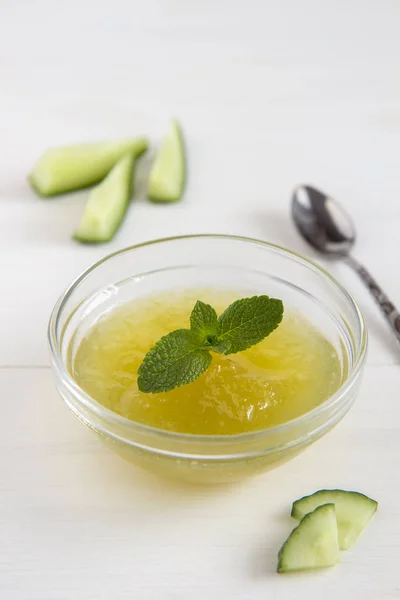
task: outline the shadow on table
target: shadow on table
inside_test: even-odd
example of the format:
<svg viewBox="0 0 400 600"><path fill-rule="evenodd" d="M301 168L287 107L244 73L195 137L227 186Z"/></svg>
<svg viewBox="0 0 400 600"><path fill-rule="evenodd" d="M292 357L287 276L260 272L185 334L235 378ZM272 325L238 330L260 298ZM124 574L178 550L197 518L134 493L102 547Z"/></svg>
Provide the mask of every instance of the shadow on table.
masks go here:
<svg viewBox="0 0 400 600"><path fill-rule="evenodd" d="M299 253L314 260L318 259L318 255L313 250L300 236L291 220L288 206L287 216L283 211L279 212L266 209L265 211L255 210L250 213L247 220L251 225L254 236L262 240L282 246L288 249Z"/></svg>

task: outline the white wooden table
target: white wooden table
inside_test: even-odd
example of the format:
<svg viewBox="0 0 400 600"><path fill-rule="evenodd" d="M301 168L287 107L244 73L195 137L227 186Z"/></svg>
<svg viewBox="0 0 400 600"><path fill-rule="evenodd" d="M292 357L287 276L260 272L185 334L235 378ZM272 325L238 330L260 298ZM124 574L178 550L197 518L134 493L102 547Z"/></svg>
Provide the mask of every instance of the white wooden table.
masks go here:
<svg viewBox="0 0 400 600"><path fill-rule="evenodd" d="M299 239L287 216L292 187L301 182L313 183L345 202L360 230L356 253L377 277L388 294L400 305L399 251L400 205L400 46L398 1L233 0L128 0L98 1L2 0L0 10L0 600L201 600L328 599L381 600L400 598L400 368L400 350L362 285L343 264L328 265L354 295L365 313L370 328L370 350L362 392L354 408L333 432L291 463L261 477L226 489L196 489L167 484L136 470L112 454L77 422L60 400L53 384L46 344L46 322L55 299L80 271L108 252L149 238L192 232L217 232L243 234L274 241L313 257L312 251ZM26 175L37 156L49 145L147 133L155 140L161 136L171 115L177 115L186 130L191 174L184 202L173 206L155 206L146 202L141 184L123 229L109 246L82 247L70 239L87 193L44 201L35 197L26 184ZM380 500L380 512L354 549L344 554L342 564L332 571L285 577L275 575L277 551L293 524L287 516L292 499L325 486L361 489Z"/></svg>

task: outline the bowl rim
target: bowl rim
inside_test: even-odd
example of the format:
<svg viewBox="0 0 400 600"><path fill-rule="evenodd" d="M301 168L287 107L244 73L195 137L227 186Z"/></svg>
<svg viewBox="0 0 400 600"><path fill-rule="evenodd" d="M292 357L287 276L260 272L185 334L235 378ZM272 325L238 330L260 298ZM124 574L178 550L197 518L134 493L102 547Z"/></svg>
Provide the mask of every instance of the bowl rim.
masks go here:
<svg viewBox="0 0 400 600"><path fill-rule="evenodd" d="M365 362L368 343L368 335L365 320L358 305L350 293L323 267L297 252L276 244L255 238L229 234L200 233L189 234L153 239L126 247L108 254L85 269L67 288L58 299L54 306L49 319L47 335L52 365L66 387L83 406L107 422L131 431L158 436L168 440L216 443L250 442L260 438L279 435L315 419L339 405L359 375ZM80 284L98 268L115 257L142 248L158 244L193 239L210 239L210 238L258 245L301 264L323 278L329 280L346 301L354 313L359 324L359 348L351 369L339 388L321 404L300 416L273 427L238 434L214 435L175 432L154 427L130 420L105 407L93 398L81 388L67 370L62 355L57 333L59 319L65 304Z"/></svg>

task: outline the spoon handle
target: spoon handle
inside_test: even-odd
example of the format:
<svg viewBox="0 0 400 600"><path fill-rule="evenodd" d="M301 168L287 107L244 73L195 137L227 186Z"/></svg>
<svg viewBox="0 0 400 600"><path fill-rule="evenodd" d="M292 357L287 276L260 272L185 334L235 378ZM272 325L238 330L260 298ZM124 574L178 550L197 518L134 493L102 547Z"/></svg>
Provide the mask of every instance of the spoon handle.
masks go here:
<svg viewBox="0 0 400 600"><path fill-rule="evenodd" d="M346 259L347 264L353 268L367 287L377 303L390 325L398 341L400 342L400 314L393 304L370 274L357 260L350 256L349 255Z"/></svg>

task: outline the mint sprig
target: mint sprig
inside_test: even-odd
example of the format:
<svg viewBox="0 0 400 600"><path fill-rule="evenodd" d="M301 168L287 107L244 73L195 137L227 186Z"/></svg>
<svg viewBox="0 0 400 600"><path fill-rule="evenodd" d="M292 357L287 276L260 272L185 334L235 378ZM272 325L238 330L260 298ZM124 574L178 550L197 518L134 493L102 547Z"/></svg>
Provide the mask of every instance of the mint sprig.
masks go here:
<svg viewBox="0 0 400 600"><path fill-rule="evenodd" d="M147 353L138 371L138 386L141 391L151 393L165 392L194 381L210 366L212 359L210 351L227 355L242 351L260 342L278 326L283 316L283 301L263 295L234 301L219 317L213 307L200 301L196 302L190 317L190 329L179 329L164 336Z"/></svg>

